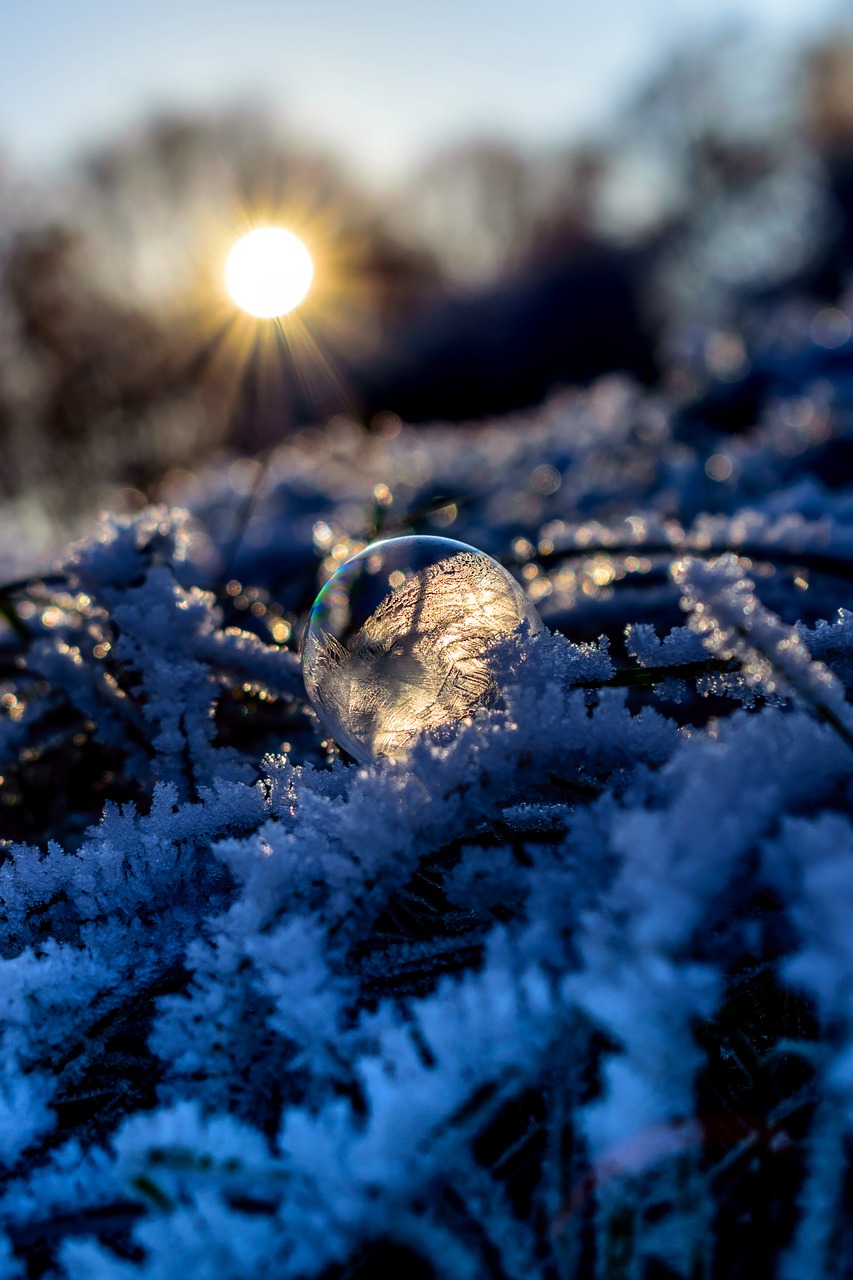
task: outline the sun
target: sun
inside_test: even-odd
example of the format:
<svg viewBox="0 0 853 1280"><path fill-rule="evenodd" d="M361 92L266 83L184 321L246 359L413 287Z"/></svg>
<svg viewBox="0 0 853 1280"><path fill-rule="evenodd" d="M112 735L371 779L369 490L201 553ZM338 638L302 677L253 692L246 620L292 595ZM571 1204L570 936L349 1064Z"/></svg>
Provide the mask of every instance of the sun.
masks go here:
<svg viewBox="0 0 853 1280"><path fill-rule="evenodd" d="M304 300L312 283L314 271L312 259L305 245L295 234L282 228L269 226L257 229L239 239L229 253L225 268L225 282L232 299L241 309L258 318L270 319L290 312Z"/></svg>

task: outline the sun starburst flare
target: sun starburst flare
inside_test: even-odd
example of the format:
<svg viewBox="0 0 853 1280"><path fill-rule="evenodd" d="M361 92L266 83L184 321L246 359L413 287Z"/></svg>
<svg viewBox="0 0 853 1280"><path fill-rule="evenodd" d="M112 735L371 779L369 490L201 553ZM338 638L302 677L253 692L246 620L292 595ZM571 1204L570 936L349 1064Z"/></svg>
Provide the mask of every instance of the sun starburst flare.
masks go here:
<svg viewBox="0 0 853 1280"><path fill-rule="evenodd" d="M225 270L225 282L232 300L244 311L257 318L270 319L284 315L295 309L305 298L311 286L314 270L312 259L304 243L290 231L271 226L256 229L239 239L228 254Z"/></svg>

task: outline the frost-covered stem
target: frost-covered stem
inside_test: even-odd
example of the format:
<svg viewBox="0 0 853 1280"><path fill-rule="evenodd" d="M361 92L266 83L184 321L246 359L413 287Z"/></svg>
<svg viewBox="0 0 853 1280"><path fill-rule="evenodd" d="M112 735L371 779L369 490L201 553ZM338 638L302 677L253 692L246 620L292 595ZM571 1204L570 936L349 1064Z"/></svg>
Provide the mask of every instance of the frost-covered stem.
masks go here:
<svg viewBox="0 0 853 1280"><path fill-rule="evenodd" d="M824 663L812 660L798 631L786 625L760 602L754 591L754 583L744 573L745 567L736 555L727 554L710 565L694 557L685 557L671 566L672 579L682 588L681 608L689 614L689 627L700 636L707 650L724 661L740 659L742 678L771 696L786 693L794 693L821 719L828 723L852 751L853 733L847 721L848 710L844 688Z"/></svg>
<svg viewBox="0 0 853 1280"><path fill-rule="evenodd" d="M580 687L591 689L610 687L647 687L672 679L695 679L705 675L716 675L736 672L740 669L738 661L732 660L723 661L715 659L710 659L704 662L691 662L673 665L656 667L622 668L616 671L609 678L581 683Z"/></svg>
<svg viewBox="0 0 853 1280"><path fill-rule="evenodd" d="M853 580L853 562L848 558L777 546L746 543L742 544L721 541L718 545L702 549L702 557L717 557L729 554L779 565L794 566ZM501 558L505 565L522 565L531 561L552 564L567 560L588 559L600 556L635 556L641 553L646 557L657 556L664 557L681 556L686 552L699 557L699 548L691 546L690 539L686 537L682 545L665 542L650 543L646 542L604 544L598 543L543 552L537 550L529 559Z"/></svg>
<svg viewBox="0 0 853 1280"><path fill-rule="evenodd" d="M842 1114L836 1104L828 1102L820 1108L809 1142L811 1157L806 1182L801 1194L803 1213L794 1242L783 1261L782 1280L799 1280L808 1275L832 1276L835 1272L831 1264L833 1235L838 1219L839 1203L847 1164L845 1147L847 1131Z"/></svg>

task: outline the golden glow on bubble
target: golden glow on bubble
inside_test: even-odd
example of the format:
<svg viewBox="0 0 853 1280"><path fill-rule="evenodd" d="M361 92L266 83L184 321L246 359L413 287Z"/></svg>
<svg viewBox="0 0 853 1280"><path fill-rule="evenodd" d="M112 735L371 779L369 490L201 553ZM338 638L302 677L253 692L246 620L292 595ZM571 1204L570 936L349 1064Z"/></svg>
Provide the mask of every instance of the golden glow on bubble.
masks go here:
<svg viewBox="0 0 853 1280"><path fill-rule="evenodd" d="M314 269L312 259L304 243L291 232L279 227L262 227L242 237L233 247L226 262L225 273L226 286L234 302L244 311L258 318L269 319L284 315L296 308L305 298L313 281Z"/></svg>

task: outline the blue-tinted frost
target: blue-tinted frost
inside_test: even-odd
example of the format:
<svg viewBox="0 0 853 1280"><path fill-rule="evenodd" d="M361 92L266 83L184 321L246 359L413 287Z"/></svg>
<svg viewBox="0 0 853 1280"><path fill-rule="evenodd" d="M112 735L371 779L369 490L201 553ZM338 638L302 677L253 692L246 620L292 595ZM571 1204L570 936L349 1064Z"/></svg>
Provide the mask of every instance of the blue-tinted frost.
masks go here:
<svg viewBox="0 0 853 1280"><path fill-rule="evenodd" d="M528 436L510 427L471 437L469 464L478 488L454 533L512 561L547 622L602 638L577 644L555 630L514 635L491 653L503 695L493 707L417 740L406 758L361 766L325 760L315 723L302 714L302 751L273 740L255 756L219 731L223 699L255 690L281 712L304 705L295 651L223 623L223 599L193 582L188 518L156 509L128 522L110 520L65 566L70 605L61 627L36 629L26 654L32 694L0 735L5 759L36 738L62 696L138 784L138 803L109 804L85 833L35 846L4 844L0 875L0 1158L5 1166L0 1277L20 1274L16 1257L44 1238L65 1280L255 1280L258 1274L326 1277L388 1241L424 1256L441 1278L613 1276L662 1261L677 1275L696 1275L712 1252L716 1204L709 1116L697 1113L697 1085L709 1052L698 1031L719 1013L734 975L761 955L763 925L742 904L754 889L771 896L780 921L770 962L777 981L814 1008L817 1039L795 1047L813 1066L814 1122L808 1127L786 1276L841 1274L853 1259L841 1227L853 1117L852 736L846 692L853 670L853 619L825 572L853 551L852 508L788 473L783 428L771 417L749 441L729 440L733 481L715 510L697 515L694 495L714 496L701 452L672 444L668 423L622 384L609 383L534 415ZM131 1010L146 1062L148 1094L126 1099L94 1134L66 1132L69 1097L98 1096L97 1068ZM684 716L667 716L607 683L625 667L622 635L638 685L658 668L672 669ZM356 456L312 480L342 523L376 481ZM518 477L552 460L562 486L539 505L541 544L518 537ZM513 1124L517 1161L536 1170L526 1201L487 1160L488 1135ZM827 620L781 620L774 555ZM440 431L428 439L436 489L458 480L458 440ZM381 478L411 475L425 438L403 432ZM694 694L697 663L705 690L746 703L708 719ZM656 570L634 624L615 595ZM776 468L780 483L762 508L749 475ZM630 1220L630 1270L615 1265ZM301 521L281 529L299 551ZM655 431L637 436L638 404ZM679 595L688 626L672 626ZM275 493L287 511L288 474Z"/></svg>

